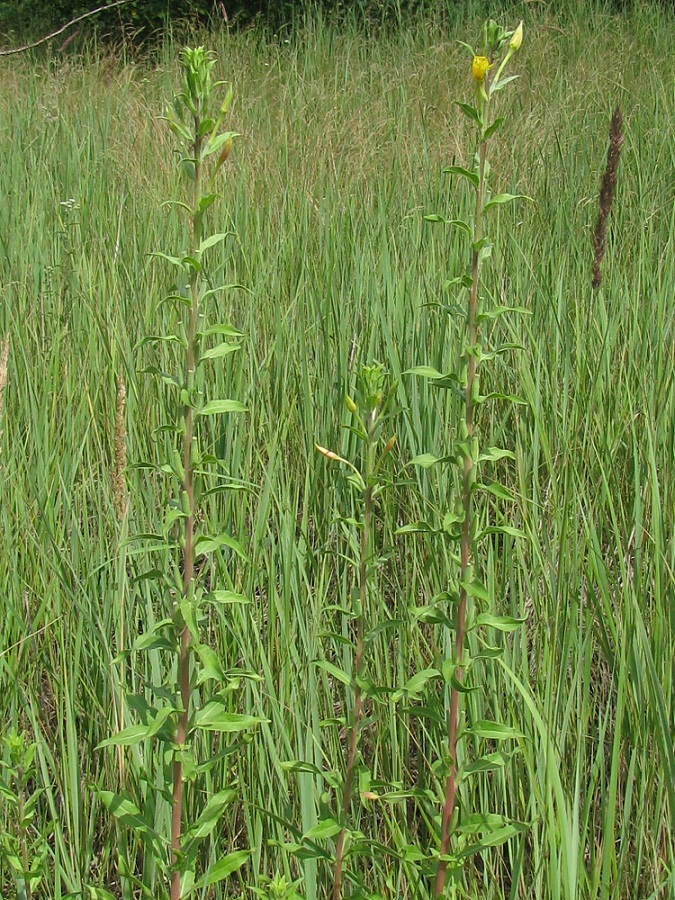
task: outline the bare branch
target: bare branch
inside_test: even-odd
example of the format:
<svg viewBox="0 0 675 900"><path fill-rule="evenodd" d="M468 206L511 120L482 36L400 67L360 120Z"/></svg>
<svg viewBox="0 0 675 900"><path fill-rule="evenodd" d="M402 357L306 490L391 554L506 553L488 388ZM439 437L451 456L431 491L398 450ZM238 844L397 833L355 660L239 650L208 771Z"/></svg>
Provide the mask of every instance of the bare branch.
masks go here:
<svg viewBox="0 0 675 900"><path fill-rule="evenodd" d="M129 2L129 0L114 0L114 2L109 3L90 11L80 15L70 21L57 30L38 40L30 44L9 50L0 50L0 57L16 54L36 47L58 36L75 24L100 12L117 7Z"/></svg>

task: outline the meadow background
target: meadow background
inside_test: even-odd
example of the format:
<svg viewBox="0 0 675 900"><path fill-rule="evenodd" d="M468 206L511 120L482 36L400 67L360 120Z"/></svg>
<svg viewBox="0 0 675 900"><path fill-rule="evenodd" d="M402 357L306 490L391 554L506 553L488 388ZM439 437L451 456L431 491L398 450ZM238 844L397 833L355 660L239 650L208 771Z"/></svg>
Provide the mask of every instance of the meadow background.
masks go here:
<svg viewBox="0 0 675 900"><path fill-rule="evenodd" d="M675 896L675 249L675 16L655 4L617 13L579 4L557 11L535 6L509 8L509 23L526 18L517 85L498 99L506 123L492 147L492 186L535 200L501 212L491 229L497 246L483 288L490 297L527 307L531 315L493 326L493 336L525 345L486 370L487 386L523 396L527 405L482 407L480 426L487 443L512 448L517 459L499 470L519 500L482 507L484 520L509 522L527 532L526 542L500 537L484 545L479 566L501 613L528 617L526 626L503 639L505 654L467 701L467 716L508 721L527 735L505 768L462 784L462 807L528 822L525 832L468 862L457 896L489 898L661 898ZM204 514L227 525L248 556L220 556L220 570L252 603L212 622L211 644L227 664L260 674L232 696L233 709L265 716L270 722L231 748L211 775L214 784L238 781L242 801L229 807L216 837L221 850L251 848L250 862L213 896L247 896L263 875L302 876L306 900L327 896L330 871L321 860L299 865L277 846L314 825L325 785L318 773L289 773L284 761L305 760L320 769L340 758L343 733L321 722L343 713L342 688L313 663L347 652L323 634L343 625L327 607L345 598L352 580L339 513L348 515L353 499L343 476L314 451L314 442L348 454L353 448L344 401L359 364L377 358L398 382L394 481L377 508L378 543L389 556L381 578L383 608L399 623L375 644L368 665L379 680L396 687L441 658L441 634L416 620L414 609L447 588L448 548L425 537L395 535L396 527L433 516L453 488L450 472L406 467L415 454L443 451L453 400L401 372L421 362L450 369L460 347L459 328L425 309L466 263L466 248L458 234L423 221L424 214L466 215L471 198L440 169L471 162L469 131L453 100L471 97L470 58L456 40L477 38L484 11L475 8L374 33L313 18L293 31L218 31L188 37L218 52L218 74L235 85L231 124L240 134L229 162L215 228L234 232L209 263L213 282L232 284L221 315L246 333L244 349L214 374L214 389L245 402L248 414L214 423L212 440L237 489L211 499ZM142 370L171 351L136 344L144 335L171 332L171 309L159 302L171 285L171 273L148 253L181 248L181 217L161 202L177 195L172 137L158 117L178 83L178 36L139 57L123 45L0 59L0 336L10 335L0 451L0 721L5 732L15 724L37 742L35 785L44 789L35 825L48 837L50 873L39 895L52 899L99 884L122 898L114 825L91 787L118 788L116 752L94 749L115 727L119 672L112 662L122 636L149 630L157 614L156 587L136 576L157 564L135 545L122 550L112 491L117 372L126 379L131 532L158 531L166 487L156 473L132 464L161 457L153 432L162 422L166 396ZM443 691L433 685L396 717L386 703L364 730L363 752L374 783L419 788L417 801L366 804L372 835L389 847L428 846L438 782L430 766L444 740ZM611 111L620 102L626 133L601 291L591 292L592 234ZM427 889L395 855L375 853L365 864L369 888L385 897L425 898ZM153 653L135 658L126 675L137 687L160 676L161 658ZM137 750L126 761L129 786L143 794L143 768ZM1 896L12 897L12 881L0 847ZM124 845L127 855L152 882L151 863Z"/></svg>

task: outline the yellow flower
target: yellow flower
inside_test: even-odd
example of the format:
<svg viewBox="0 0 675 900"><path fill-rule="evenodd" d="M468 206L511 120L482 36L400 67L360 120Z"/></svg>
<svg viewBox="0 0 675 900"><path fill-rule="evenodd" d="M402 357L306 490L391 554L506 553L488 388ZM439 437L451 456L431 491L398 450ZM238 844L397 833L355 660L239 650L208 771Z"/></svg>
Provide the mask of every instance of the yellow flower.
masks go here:
<svg viewBox="0 0 675 900"><path fill-rule="evenodd" d="M491 68L491 64L487 58L483 56L474 56L472 63L472 75L476 82L480 85L484 82L487 71Z"/></svg>
<svg viewBox="0 0 675 900"><path fill-rule="evenodd" d="M519 50L522 44L523 36L523 24L522 19L517 28L514 32L511 38L509 46L511 50L515 51Z"/></svg>

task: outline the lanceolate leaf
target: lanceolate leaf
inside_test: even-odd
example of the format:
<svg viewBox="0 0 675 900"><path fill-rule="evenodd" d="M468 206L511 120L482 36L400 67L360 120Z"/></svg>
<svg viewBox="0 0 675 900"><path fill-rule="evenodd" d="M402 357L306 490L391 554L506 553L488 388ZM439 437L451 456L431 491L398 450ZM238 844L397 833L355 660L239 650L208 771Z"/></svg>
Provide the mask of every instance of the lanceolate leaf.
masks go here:
<svg viewBox="0 0 675 900"><path fill-rule="evenodd" d="M206 403L204 407L196 411L196 415L212 415L232 413L241 413L246 411L246 407L241 402L230 399L224 399L222 400L216 400Z"/></svg>
<svg viewBox="0 0 675 900"><path fill-rule="evenodd" d="M223 880L239 869L247 860L250 855L250 851L236 851L221 859L209 868L208 872L198 881L195 884L191 891L201 890Z"/></svg>
<svg viewBox="0 0 675 900"><path fill-rule="evenodd" d="M515 618L507 616L497 616L488 613L478 615L471 626L475 629L484 626L488 626L504 632L509 632L517 630L527 620L524 618Z"/></svg>
<svg viewBox="0 0 675 900"><path fill-rule="evenodd" d="M485 205L484 210L487 211L495 206L509 203L519 199L530 200L532 199L524 195L514 195L506 193L494 195Z"/></svg>
<svg viewBox="0 0 675 900"><path fill-rule="evenodd" d="M231 733L237 733L257 726L267 720L260 717L243 714L224 712L221 703L215 701L208 704L196 713L195 720L196 727L203 730Z"/></svg>
<svg viewBox="0 0 675 900"><path fill-rule="evenodd" d="M479 738L493 740L502 740L522 738L523 734L514 728L503 724L488 720L478 720L474 725L465 732Z"/></svg>
<svg viewBox="0 0 675 900"><path fill-rule="evenodd" d="M465 178L470 181L473 187L477 188L479 184L479 178L478 174L460 166L456 166L445 167L442 171L446 174L453 174ZM473 108L467 107L463 104L458 104L463 111ZM474 114L477 111L473 110Z"/></svg>
<svg viewBox="0 0 675 900"><path fill-rule="evenodd" d="M210 359L219 359L239 350L241 345L233 342L224 342L214 347L206 350L201 354L201 360Z"/></svg>
<svg viewBox="0 0 675 900"><path fill-rule="evenodd" d="M191 841L205 837L212 832L227 805L234 801L238 795L237 791L233 789L225 789L210 797L202 812L192 826L186 831L185 836L186 841Z"/></svg>

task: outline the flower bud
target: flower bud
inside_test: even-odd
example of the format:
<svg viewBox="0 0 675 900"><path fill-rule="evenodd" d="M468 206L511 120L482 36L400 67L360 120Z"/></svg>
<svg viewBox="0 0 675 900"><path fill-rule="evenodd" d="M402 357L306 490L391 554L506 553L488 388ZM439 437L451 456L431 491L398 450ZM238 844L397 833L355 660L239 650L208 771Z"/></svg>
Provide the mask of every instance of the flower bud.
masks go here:
<svg viewBox="0 0 675 900"><path fill-rule="evenodd" d="M345 401L347 407L350 413L354 414L356 412L357 408L356 404L352 398L347 394Z"/></svg>
<svg viewBox="0 0 675 900"><path fill-rule="evenodd" d="M480 85L484 82L487 71L490 69L491 65L488 59L483 56L474 56L472 63L472 75L476 82Z"/></svg>
<svg viewBox="0 0 675 900"><path fill-rule="evenodd" d="M389 453L394 447L396 443L396 435L392 435L385 446L384 450L384 454Z"/></svg>
<svg viewBox="0 0 675 900"><path fill-rule="evenodd" d="M230 137L225 143L222 150L217 163L217 168L219 168L227 159L231 151L232 145L232 140Z"/></svg>
<svg viewBox="0 0 675 900"><path fill-rule="evenodd" d="M511 38L509 45L510 49L515 52L515 51L519 50L522 44L523 36L523 22L522 19L514 32Z"/></svg>
<svg viewBox="0 0 675 900"><path fill-rule="evenodd" d="M337 454L315 443L315 447L318 452L327 458L331 460L338 460L341 458Z"/></svg>

